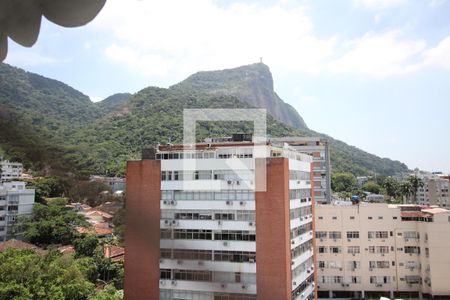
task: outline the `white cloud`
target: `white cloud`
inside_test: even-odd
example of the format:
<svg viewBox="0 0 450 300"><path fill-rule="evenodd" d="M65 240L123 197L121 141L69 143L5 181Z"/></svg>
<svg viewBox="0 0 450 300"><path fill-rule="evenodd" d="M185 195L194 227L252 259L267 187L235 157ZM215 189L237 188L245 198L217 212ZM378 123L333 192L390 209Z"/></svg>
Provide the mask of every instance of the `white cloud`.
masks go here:
<svg viewBox="0 0 450 300"><path fill-rule="evenodd" d="M280 68L300 70L307 72L317 72L317 66L322 61L332 56L336 38L319 39L312 34L313 28L311 20L306 16L306 7L280 4L266 6L238 3L223 7L218 7L213 0L186 1L180 0L158 1L133 1L108 1L104 9L92 25L105 30L111 30L115 38L115 42L107 47L105 54L110 59L144 71L149 75L158 75L174 72L186 74L202 69L219 69L258 61L260 56L274 68Z"/></svg>
<svg viewBox="0 0 450 300"><path fill-rule="evenodd" d="M389 8L396 7L403 5L407 3L407 0L354 0L354 3L358 6L362 7L369 10L381 10Z"/></svg>
<svg viewBox="0 0 450 300"><path fill-rule="evenodd" d="M423 60L421 64L419 64L419 68L430 67L437 67L446 69L450 71L450 36L442 40L436 47L426 50L423 54Z"/></svg>
<svg viewBox="0 0 450 300"><path fill-rule="evenodd" d="M419 40L409 40L401 38L401 32L397 31L391 31L382 34L370 33L365 34L362 38L349 42L344 55L331 63L329 66L329 70L336 73L354 73L363 74L376 77L381 77L405 73L411 70L410 66L415 63L417 56L425 49L426 45L425 41Z"/></svg>
<svg viewBox="0 0 450 300"><path fill-rule="evenodd" d="M278 72L298 72L310 74L320 74L324 73L341 74L347 73L375 77L383 77L413 72L428 67L444 67L446 63L438 63L439 59L447 58L447 41L432 49L428 49L424 40L407 38L400 29L386 32L370 32L351 40L338 35L321 37L315 35L313 22L308 15L308 8L294 1L282 0L275 4L262 6L254 4L236 3L225 6L219 6L212 0L185 1L181 0L153 1L123 1L109 0L104 9L90 27L113 35L113 39L103 51L106 58L149 76L169 78L173 82L199 70L207 70L227 68L259 61L259 57ZM381 9L404 4L407 0L354 0L360 5L370 9ZM383 17L383 12L379 11L377 19Z"/></svg>

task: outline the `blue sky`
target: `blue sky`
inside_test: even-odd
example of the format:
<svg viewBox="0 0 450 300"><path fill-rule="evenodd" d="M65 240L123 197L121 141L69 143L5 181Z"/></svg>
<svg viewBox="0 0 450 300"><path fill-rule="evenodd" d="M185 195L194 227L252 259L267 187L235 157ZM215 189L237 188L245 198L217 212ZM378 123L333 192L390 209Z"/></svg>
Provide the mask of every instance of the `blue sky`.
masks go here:
<svg viewBox="0 0 450 300"><path fill-rule="evenodd" d="M411 168L418 167L425 170L450 172L450 0L349 0L345 1L313 0L216 1L210 0L185 1L181 0L152 1L148 0L109 0L96 19L85 27L68 29L44 21L38 42L31 49L21 47L10 41L7 63L65 82L97 101L117 92L135 92L147 86L167 87L197 71L230 68L259 61L260 56L273 72L276 91L284 100L294 106L312 129L325 133L375 154L405 162Z"/></svg>

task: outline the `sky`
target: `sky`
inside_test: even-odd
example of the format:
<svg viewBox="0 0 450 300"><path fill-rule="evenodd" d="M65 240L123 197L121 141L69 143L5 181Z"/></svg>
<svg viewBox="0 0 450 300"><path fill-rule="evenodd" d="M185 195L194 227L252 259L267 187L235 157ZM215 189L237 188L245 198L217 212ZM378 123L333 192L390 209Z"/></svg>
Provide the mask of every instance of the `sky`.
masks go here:
<svg viewBox="0 0 450 300"><path fill-rule="evenodd" d="M270 68L274 78L275 90L283 100L296 108L311 129L325 133L376 155L402 161L412 169L417 167L424 170L450 172L450 0L257 0L195 0L109 0L94 21L81 28L63 28L44 20L38 42L30 49L14 44L10 39L8 56L5 62L39 74L65 82L97 101L119 92L136 92L147 86L167 87L198 71L230 68L258 62L261 57Z"/></svg>

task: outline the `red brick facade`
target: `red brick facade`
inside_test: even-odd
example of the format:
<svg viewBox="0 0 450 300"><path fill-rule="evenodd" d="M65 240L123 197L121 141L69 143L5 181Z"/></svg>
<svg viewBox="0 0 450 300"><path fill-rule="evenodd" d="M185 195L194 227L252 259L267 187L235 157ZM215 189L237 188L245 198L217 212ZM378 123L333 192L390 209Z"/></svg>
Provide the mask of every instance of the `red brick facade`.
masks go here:
<svg viewBox="0 0 450 300"><path fill-rule="evenodd" d="M290 226L289 174L288 158L268 158L266 168L267 177L266 182L267 188L266 192L256 192L256 232L257 278L257 290L258 300L286 300L291 299L292 282L291 271ZM256 168L256 176L262 175Z"/></svg>
<svg viewBox="0 0 450 300"><path fill-rule="evenodd" d="M144 160L140 161L129 161L127 167L126 223L125 240L125 274L124 291L126 300L152 300L159 299L159 281L160 273L159 269L160 235L160 212L161 186L160 176L161 172L160 161L154 160Z"/></svg>

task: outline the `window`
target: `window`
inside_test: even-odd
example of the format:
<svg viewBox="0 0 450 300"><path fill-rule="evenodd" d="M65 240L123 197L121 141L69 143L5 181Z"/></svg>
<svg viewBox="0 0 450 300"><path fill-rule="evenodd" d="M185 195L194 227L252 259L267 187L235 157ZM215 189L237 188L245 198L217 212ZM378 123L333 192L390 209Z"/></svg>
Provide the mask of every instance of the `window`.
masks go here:
<svg viewBox="0 0 450 300"><path fill-rule="evenodd" d="M330 246L332 247L329 247L330 253L332 253L336 254L341 253L341 247L334 246Z"/></svg>
<svg viewBox="0 0 450 300"><path fill-rule="evenodd" d="M332 217L333 220L337 220L337 217L335 216Z"/></svg>
<svg viewBox="0 0 450 300"><path fill-rule="evenodd" d="M316 231L316 238L323 239L323 238L327 238L327 232L325 231Z"/></svg>
<svg viewBox="0 0 450 300"><path fill-rule="evenodd" d="M354 220L356 218L354 216L350 216L350 220Z"/></svg>
<svg viewBox="0 0 450 300"><path fill-rule="evenodd" d="M323 246L319 246L318 249L318 253L327 253L327 248Z"/></svg>
<svg viewBox="0 0 450 300"><path fill-rule="evenodd" d="M337 231L330 231L329 234L329 238L332 239L340 239L341 237L341 232Z"/></svg>
<svg viewBox="0 0 450 300"><path fill-rule="evenodd" d="M359 237L359 231L347 231L347 238L350 239L358 239Z"/></svg>
<svg viewBox="0 0 450 300"><path fill-rule="evenodd" d="M361 265L360 261L349 261L349 269L351 270L360 269L360 265Z"/></svg>
<svg viewBox="0 0 450 300"><path fill-rule="evenodd" d="M325 262L323 261L318 261L318 267L322 269L325 268Z"/></svg>
<svg viewBox="0 0 450 300"><path fill-rule="evenodd" d="M405 246L404 248L404 252L406 253L413 254L420 254L420 247L412 246Z"/></svg>
<svg viewBox="0 0 450 300"><path fill-rule="evenodd" d="M360 247L358 246L349 246L347 250L348 250L348 253L353 254L361 253L360 252Z"/></svg>
<svg viewBox="0 0 450 300"><path fill-rule="evenodd" d="M396 220L398 219L397 216L394 216L393 219Z"/></svg>
<svg viewBox="0 0 450 300"><path fill-rule="evenodd" d="M371 239L375 238L380 239L387 239L388 237L388 231L369 231L368 234L368 238Z"/></svg>
<svg viewBox="0 0 450 300"><path fill-rule="evenodd" d="M350 283L351 282L353 284L360 284L361 282L361 277L359 276L352 276L351 279Z"/></svg>
<svg viewBox="0 0 450 300"><path fill-rule="evenodd" d="M378 216L378 219L381 220L383 219L383 216Z"/></svg>
<svg viewBox="0 0 450 300"><path fill-rule="evenodd" d="M324 218L321 216L319 216L318 219L321 220Z"/></svg>

